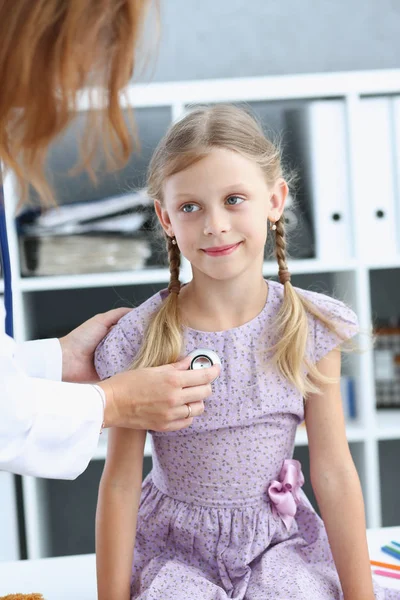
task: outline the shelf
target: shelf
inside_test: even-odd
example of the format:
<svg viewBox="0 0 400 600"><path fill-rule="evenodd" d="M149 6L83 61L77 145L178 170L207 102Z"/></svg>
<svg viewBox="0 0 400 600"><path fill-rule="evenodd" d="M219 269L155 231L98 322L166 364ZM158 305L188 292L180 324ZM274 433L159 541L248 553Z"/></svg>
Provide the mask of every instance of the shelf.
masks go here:
<svg viewBox="0 0 400 600"><path fill-rule="evenodd" d="M400 268L400 256L391 256L393 257L389 257L383 261L381 259L378 261L369 261L367 265L366 265L370 270L387 269L396 268Z"/></svg>
<svg viewBox="0 0 400 600"><path fill-rule="evenodd" d="M165 268L148 268L142 270L123 272L109 272L94 274L81 274L65 276L39 277L20 278L16 286L25 292L67 289L74 289L144 284L154 284L169 281L169 270ZM316 259L305 259L289 261L289 268L292 274L332 272L344 272L356 268L357 264L352 258L344 264L322 262ZM265 261L263 269L264 276L273 276L277 274L278 269L276 261Z"/></svg>
<svg viewBox="0 0 400 600"><path fill-rule="evenodd" d="M322 261L318 259L304 259L292 260L288 259L288 267L291 274L327 273L336 272L344 272L354 270L357 266L357 262L353 259L348 259L345 263L329 262ZM278 266L276 261L271 260L264 262L263 268L263 276L273 276L278 274Z"/></svg>
<svg viewBox="0 0 400 600"><path fill-rule="evenodd" d="M308 445L308 441L307 434L305 426L302 425L297 428L295 440L295 445L298 446L304 446Z"/></svg>
<svg viewBox="0 0 400 600"><path fill-rule="evenodd" d="M109 272L94 274L81 274L65 276L37 277L20 278L19 282L15 281L14 286L19 286L22 291L40 291L66 289L74 289L143 284L151 284L169 281L169 270L165 268L147 268L142 270L122 272ZM384 262L362 264L354 259L350 259L345 263L329 263L315 259L288 260L289 271L294 274L330 273L351 271L361 266L373 270L381 269L400 268L400 257L395 257ZM277 263L272 260L264 262L263 271L264 276L275 276L278 270ZM3 281L0 281L0 295L4 290Z"/></svg>
<svg viewBox="0 0 400 600"><path fill-rule="evenodd" d="M396 439L400 439L400 408L398 409L385 409L377 410L376 415L376 436L378 440Z"/></svg>
<svg viewBox="0 0 400 600"><path fill-rule="evenodd" d="M253 101L260 100L265 101L291 99L311 99L323 96L323 98L345 96L355 94L365 95L398 93L400 89L399 69L380 70L328 73L284 75L257 77L219 79L195 81L155 83L130 85L121 100L123 106L142 107L184 105L196 103ZM91 91L90 96L93 102L89 104L89 92L85 89L79 96L78 110L83 111L94 105L99 108L104 108L104 94L96 94L96 90Z"/></svg>
<svg viewBox="0 0 400 600"><path fill-rule="evenodd" d="M24 291L40 291L66 289L76 289L96 287L107 287L123 285L149 284L169 281L169 270L165 268L150 268L141 270L124 272L89 274L82 274L66 276L38 277L20 278L20 288Z"/></svg>

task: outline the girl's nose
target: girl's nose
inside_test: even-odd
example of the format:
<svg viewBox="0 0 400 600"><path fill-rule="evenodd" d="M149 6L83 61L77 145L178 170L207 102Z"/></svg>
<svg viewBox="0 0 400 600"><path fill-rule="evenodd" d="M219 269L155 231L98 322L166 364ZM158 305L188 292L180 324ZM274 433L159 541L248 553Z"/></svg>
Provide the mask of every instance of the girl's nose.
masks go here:
<svg viewBox="0 0 400 600"><path fill-rule="evenodd" d="M225 211L214 211L208 213L205 220L204 225L204 235L218 235L222 233L230 232L231 227L228 216Z"/></svg>

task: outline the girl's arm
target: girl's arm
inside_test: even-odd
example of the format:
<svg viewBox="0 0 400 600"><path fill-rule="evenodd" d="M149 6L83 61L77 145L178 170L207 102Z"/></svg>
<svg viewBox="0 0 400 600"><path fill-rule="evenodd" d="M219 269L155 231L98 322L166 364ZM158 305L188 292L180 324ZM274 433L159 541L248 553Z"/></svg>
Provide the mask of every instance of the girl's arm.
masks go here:
<svg viewBox="0 0 400 600"><path fill-rule="evenodd" d="M109 430L107 457L100 484L96 518L96 553L98 600L130 600L130 585L138 509L140 500L143 466L144 447L146 432L119 428Z"/></svg>
<svg viewBox="0 0 400 600"><path fill-rule="evenodd" d="M334 384L321 385L322 395L312 394L307 398L305 416L309 445L311 482L327 532L333 556L340 579L345 600L373 600L374 596L366 535L366 529L363 498L359 479L352 459L347 441L339 381ZM339 350L333 350L318 362L320 372L330 377L340 377L341 355Z"/></svg>

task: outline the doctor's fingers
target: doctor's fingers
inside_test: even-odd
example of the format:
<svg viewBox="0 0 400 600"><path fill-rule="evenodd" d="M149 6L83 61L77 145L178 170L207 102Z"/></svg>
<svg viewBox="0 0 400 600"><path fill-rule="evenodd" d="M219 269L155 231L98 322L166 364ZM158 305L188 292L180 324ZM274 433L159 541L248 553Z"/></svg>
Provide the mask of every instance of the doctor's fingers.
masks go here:
<svg viewBox="0 0 400 600"><path fill-rule="evenodd" d="M172 411L169 412L169 418L172 419L165 424L162 429L165 431L174 431L189 427L193 422L194 418L202 415L205 409L204 402L200 401L184 404L183 406L177 407Z"/></svg>
<svg viewBox="0 0 400 600"><path fill-rule="evenodd" d="M202 369L181 371L179 373L180 385L184 388L189 388L193 389L197 387L201 387L208 386L211 391L210 385L218 376L220 373L220 365L212 365L214 366Z"/></svg>
<svg viewBox="0 0 400 600"><path fill-rule="evenodd" d="M188 420L199 416L203 414L205 410L204 401L200 401L198 402L189 402L180 407L176 409L175 420L180 420L184 419Z"/></svg>
<svg viewBox="0 0 400 600"><path fill-rule="evenodd" d="M164 413L163 418L158 420L153 424L152 429L156 431L174 431L189 427L193 422L194 418L202 415L205 409L203 401L198 401L196 402L191 402L168 409L167 413Z"/></svg>

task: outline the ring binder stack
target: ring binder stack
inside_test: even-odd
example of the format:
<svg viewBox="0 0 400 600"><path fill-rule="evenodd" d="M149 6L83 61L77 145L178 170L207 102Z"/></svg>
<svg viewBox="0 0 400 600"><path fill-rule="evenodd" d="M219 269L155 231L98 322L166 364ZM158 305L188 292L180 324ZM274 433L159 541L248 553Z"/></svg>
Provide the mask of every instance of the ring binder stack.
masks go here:
<svg viewBox="0 0 400 600"><path fill-rule="evenodd" d="M285 114L289 138L295 142L300 163L304 165L304 190L309 199L312 210L315 240L315 250L316 258L328 262L334 262L353 257L353 235L351 228L349 189L349 178L347 152L347 128L344 102L340 100L321 100L309 102L303 109L288 110Z"/></svg>

